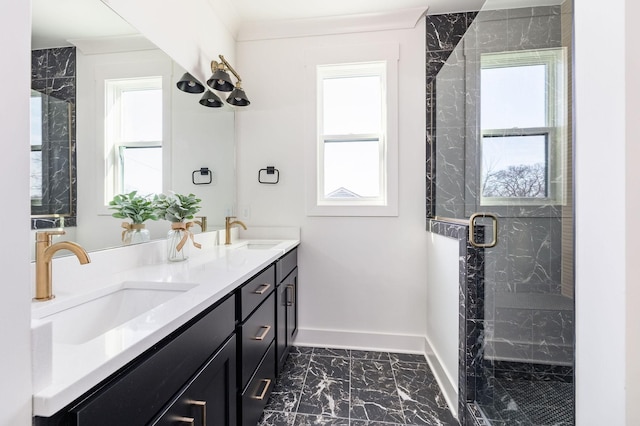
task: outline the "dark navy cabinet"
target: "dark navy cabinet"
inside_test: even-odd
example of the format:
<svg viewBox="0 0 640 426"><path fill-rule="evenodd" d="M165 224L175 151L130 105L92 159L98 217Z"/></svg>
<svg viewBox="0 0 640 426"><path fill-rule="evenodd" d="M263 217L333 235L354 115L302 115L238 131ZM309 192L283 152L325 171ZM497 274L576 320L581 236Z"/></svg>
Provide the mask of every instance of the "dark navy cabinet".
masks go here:
<svg viewBox="0 0 640 426"><path fill-rule="evenodd" d="M277 375L285 361L297 330L297 298L298 290L297 250L293 249L190 321L52 417L34 417L34 426L181 425L256 426L275 383Z"/></svg>

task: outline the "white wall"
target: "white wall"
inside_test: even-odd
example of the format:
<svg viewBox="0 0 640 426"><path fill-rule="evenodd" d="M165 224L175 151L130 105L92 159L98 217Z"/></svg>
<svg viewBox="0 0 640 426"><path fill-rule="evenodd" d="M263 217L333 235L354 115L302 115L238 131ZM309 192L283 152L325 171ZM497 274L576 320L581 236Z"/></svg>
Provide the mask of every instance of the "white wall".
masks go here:
<svg viewBox="0 0 640 426"><path fill-rule="evenodd" d="M29 247L31 243L28 217L30 213L29 190L29 106L30 70L30 32L31 28L30 1L3 3L0 24L3 35L0 39L0 50L6 59L5 66L0 67L0 81L7 82L3 90L3 99L0 117L1 141L4 153L0 156L0 189L3 199L3 211L2 216L4 221L3 242L0 251L1 284L2 292L0 299L0 337L2 341L0 369L0 425L31 425L31 403L30 324Z"/></svg>
<svg viewBox="0 0 640 426"><path fill-rule="evenodd" d="M607 3L606 14L592 2L575 1L576 183L576 393L577 425L636 425L640 415L639 396L638 352L640 348L638 307L640 303L637 275L638 249L638 183L640 179L638 143L640 136L638 117L640 91L636 80L640 70L638 64L638 28L633 16L639 10L633 0L612 0Z"/></svg>
<svg viewBox="0 0 640 426"><path fill-rule="evenodd" d="M459 313L459 256L460 245L457 239L449 238L430 232L427 247L427 297L426 301L427 319L427 340L436 360L431 362L437 362L444 371L444 377L438 377L441 387L449 399L450 406L457 412L458 372Z"/></svg>
<svg viewBox="0 0 640 426"><path fill-rule="evenodd" d="M424 193L425 155L425 105L424 94L425 34L424 23L422 19L416 28L373 32L241 42L237 44L238 69L243 77L244 88L252 102L250 108L237 111L238 193L239 217L249 226L301 226L302 244L299 253L300 277L300 326L299 343L362 346L419 351L423 350L426 330L426 245ZM304 146L305 134L315 130L304 126L304 111L311 99L305 97L304 53L306 49L367 43L396 42L400 43L399 80L399 116L400 186L399 217L309 217L305 215L304 195ZM257 182L258 170L271 164L280 170L280 184L263 186Z"/></svg>
<svg viewBox="0 0 640 426"><path fill-rule="evenodd" d="M210 63L213 59L219 61L218 55L222 54L231 64L235 64L234 35L235 31L232 24L225 21L217 11L226 12L228 8L224 7L214 10L213 3L206 0L165 0L160 4L154 0L102 0L107 4L129 23L191 73L203 83L211 74Z"/></svg>
<svg viewBox="0 0 640 426"><path fill-rule="evenodd" d="M625 180L627 184L625 193L626 201L626 211L625 232L627 236L625 249L626 253L625 265L626 269L626 355L626 405L627 425L640 425L640 364L638 356L640 349L640 288L637 277L637 263L640 258L640 230L637 225L637 221L640 210L640 191L637 185L640 180L640 172L637 167L640 159L640 121L637 116L640 109L640 53L637 42L640 38L640 27L634 17L640 16L640 3L633 0L626 0L625 5L626 9L624 14L625 18L626 61L625 90L627 94L626 99L626 130L625 156L626 176Z"/></svg>

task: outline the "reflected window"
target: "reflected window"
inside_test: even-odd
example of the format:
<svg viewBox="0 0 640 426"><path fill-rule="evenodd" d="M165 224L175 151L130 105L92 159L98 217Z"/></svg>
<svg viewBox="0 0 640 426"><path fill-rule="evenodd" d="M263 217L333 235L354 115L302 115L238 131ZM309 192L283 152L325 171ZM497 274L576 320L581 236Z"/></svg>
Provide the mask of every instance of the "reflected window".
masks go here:
<svg viewBox="0 0 640 426"><path fill-rule="evenodd" d="M31 149L30 158L30 197L32 206L41 206L43 197L43 181L42 138L43 106L43 100L40 93L32 90L30 100L30 145Z"/></svg>
<svg viewBox="0 0 640 426"><path fill-rule="evenodd" d="M106 120L107 180L106 203L115 195L135 191L144 195L162 192L162 142L163 128L162 77L148 77L105 81L106 98Z"/></svg>
<svg viewBox="0 0 640 426"><path fill-rule="evenodd" d="M566 85L563 67L564 49L544 49L532 51L521 51L482 55L481 80L481 115L480 119L482 136L480 144L481 177L480 182L481 205L496 205L517 201L521 204L562 203L563 194L562 180L566 167L563 155L566 138L566 108L564 104Z"/></svg>

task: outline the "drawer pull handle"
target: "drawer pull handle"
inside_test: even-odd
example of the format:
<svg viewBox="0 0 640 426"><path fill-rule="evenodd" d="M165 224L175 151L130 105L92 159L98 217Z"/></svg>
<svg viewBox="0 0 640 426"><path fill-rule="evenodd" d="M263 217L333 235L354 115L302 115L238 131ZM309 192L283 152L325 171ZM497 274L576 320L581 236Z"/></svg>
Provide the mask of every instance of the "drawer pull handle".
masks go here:
<svg viewBox="0 0 640 426"><path fill-rule="evenodd" d="M187 423L193 425L195 424L195 420L194 418L186 417L176 417L175 420L176 422L183 423Z"/></svg>
<svg viewBox="0 0 640 426"><path fill-rule="evenodd" d="M270 325L266 325L259 328L263 329L263 331L261 334L255 337L254 336L254 340L262 341L267 335L271 329L271 327Z"/></svg>
<svg viewBox="0 0 640 426"><path fill-rule="evenodd" d="M262 283L254 292L254 294L258 294L261 295L265 293L271 286L271 284L267 283Z"/></svg>
<svg viewBox="0 0 640 426"><path fill-rule="evenodd" d="M207 423L206 418L206 401L192 400L191 399L188 403L195 406L200 407L202 412L202 426L206 426Z"/></svg>
<svg viewBox="0 0 640 426"><path fill-rule="evenodd" d="M287 288L286 301L286 306L293 306L295 298L295 290L294 285L290 284L288 284L286 290Z"/></svg>
<svg viewBox="0 0 640 426"><path fill-rule="evenodd" d="M261 383L264 383L265 385L260 395L254 395L253 398L259 400L263 400L265 397L269 388L271 383L271 379L263 379L262 378Z"/></svg>

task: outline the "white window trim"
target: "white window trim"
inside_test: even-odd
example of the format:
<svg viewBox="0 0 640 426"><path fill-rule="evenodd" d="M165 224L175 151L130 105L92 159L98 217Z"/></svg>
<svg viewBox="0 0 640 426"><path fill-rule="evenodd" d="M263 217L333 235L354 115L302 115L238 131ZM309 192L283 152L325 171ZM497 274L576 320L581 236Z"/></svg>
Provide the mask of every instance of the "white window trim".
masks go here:
<svg viewBox="0 0 640 426"><path fill-rule="evenodd" d="M305 86L308 92L305 126L305 195L306 215L311 216L398 216L398 73L399 45L395 43L376 43L359 45L312 49L305 52ZM386 62L386 133L384 142L386 162L386 201L380 205L370 205L371 200L365 199L359 203L339 201L319 202L318 166L320 158L318 120L318 73L317 69L319 65L331 65L379 62ZM369 205L359 205L366 202Z"/></svg>
<svg viewBox="0 0 640 426"><path fill-rule="evenodd" d="M148 76L139 78L111 79L105 81L105 87L106 103L114 108L113 114L110 114L105 118L108 125L105 130L105 141L107 156L114 157L107 160L107 164L113 164L113 166L107 169L107 174L105 177L105 203L115 195L122 192L123 167L122 150L124 148L163 147L163 140L147 141L123 141L117 136L121 135L122 111L120 110L121 104L120 100L123 92L129 90L162 89L162 76ZM114 131L114 135L109 134L110 130Z"/></svg>
<svg viewBox="0 0 640 426"><path fill-rule="evenodd" d="M567 52L565 48L551 48L525 51L515 51L486 54L482 55L481 68L483 69L513 66L546 65L548 85L556 90L547 92L547 127L539 128L487 129L481 129L481 141L484 136L500 135L505 136L513 135L544 134L548 137L547 153L548 159L548 196L535 198L501 197L484 197L480 186L478 193L480 197L480 204L484 206L519 205L566 205L566 195L562 183L565 179L567 171L566 145L567 141L567 123L565 99L567 99L567 77L565 65ZM482 177L478 181L481 186Z"/></svg>
<svg viewBox="0 0 640 426"><path fill-rule="evenodd" d="M96 155L96 175L98 179L98 193L96 209L98 215L111 215L112 211L108 209L108 185L112 185L107 178L107 171L115 158L111 155L111 147L107 146L105 139L106 95L105 81L132 78L143 78L151 76L162 76L163 102L163 186L163 190L170 188L171 176L171 120L172 64L168 61L157 61L131 62L119 64L106 64L95 70L95 107L96 121L95 136L96 144L103 148L96 151L102 155Z"/></svg>

